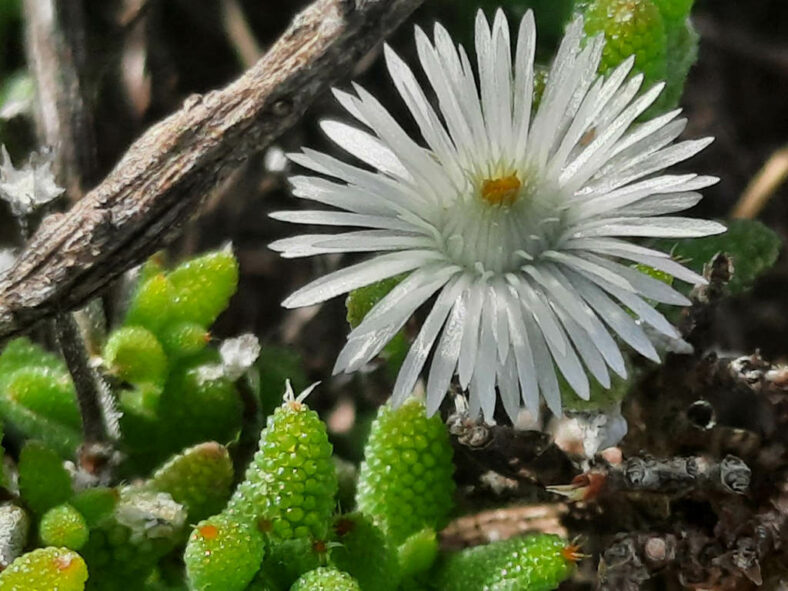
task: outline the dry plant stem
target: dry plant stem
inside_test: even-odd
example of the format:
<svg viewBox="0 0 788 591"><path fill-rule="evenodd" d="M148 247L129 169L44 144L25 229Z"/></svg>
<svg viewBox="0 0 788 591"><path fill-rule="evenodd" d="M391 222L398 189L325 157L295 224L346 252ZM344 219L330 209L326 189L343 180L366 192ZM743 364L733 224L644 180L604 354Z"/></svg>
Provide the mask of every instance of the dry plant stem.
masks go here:
<svg viewBox="0 0 788 591"><path fill-rule="evenodd" d="M520 481L537 481L542 484L552 484L569 481L577 472L568 456L553 443L548 434L537 431L522 431L506 425L487 425L482 422L471 420L466 414L453 414L446 420L454 447L459 479L473 481L491 469L504 477Z"/></svg>
<svg viewBox="0 0 788 591"><path fill-rule="evenodd" d="M351 70L352 66L404 20L423 0L378 0L355 4L346 0L317 0L296 17L287 31L254 67L224 89L187 98L181 110L154 126L135 142L110 174L65 215L47 218L34 236L14 268L0 283L0 339L19 332L60 310L74 309L107 286L113 279L174 239L185 222L196 212L204 195L226 174L253 153L263 149L300 118L314 98Z"/></svg>
<svg viewBox="0 0 788 591"><path fill-rule="evenodd" d="M151 102L151 77L147 69L148 49L148 35L147 0L125 0L119 20L126 31L120 64L120 73L130 105L135 122L139 122L143 117Z"/></svg>
<svg viewBox="0 0 788 591"><path fill-rule="evenodd" d="M23 553L26 543L30 526L30 520L26 512L20 507L11 503L3 503L0 507L0 572L8 567L12 561Z"/></svg>
<svg viewBox="0 0 788 591"><path fill-rule="evenodd" d="M707 280L709 284L696 286L691 292L690 297L693 305L685 309L678 327L684 339L691 343L698 352L704 350L710 343L714 309L726 294L726 288L734 272L733 262L729 256L724 253L718 253L709 262L704 265L703 275Z"/></svg>
<svg viewBox="0 0 788 591"><path fill-rule="evenodd" d="M24 9L27 51L37 89L37 104L36 121L40 140L55 150L54 170L57 179L66 189L71 201L78 201L82 196L85 188L96 181L96 158L92 112L84 87L86 54L83 4L81 0L24 0Z"/></svg>
<svg viewBox="0 0 788 591"><path fill-rule="evenodd" d="M58 315L55 321L57 336L76 389L79 408L82 419L82 429L85 444L101 442L106 439L106 433L100 401L100 393L98 387L98 377L93 369L89 366L87 353L76 323L72 315L68 313Z"/></svg>
<svg viewBox="0 0 788 591"><path fill-rule="evenodd" d="M52 146L55 151L55 175L61 185L65 186L71 201L75 202L82 198L85 183L93 181L96 165L93 124L82 78L86 60L83 3L79 0L64 3L53 0L25 0L25 21L29 59L32 64L37 88L38 137L41 143ZM86 447L79 452L81 456L91 444L106 442L106 432L100 403L99 376L89 365L86 349L76 321L68 311L56 314L54 329L76 389Z"/></svg>
<svg viewBox="0 0 788 591"><path fill-rule="evenodd" d="M222 8L225 27L227 35L243 65L248 68L252 66L259 58L263 54L248 23L243 12L243 8L237 0L222 0Z"/></svg>
<svg viewBox="0 0 788 591"><path fill-rule="evenodd" d="M698 490L740 494L744 494L749 487L751 475L749 467L740 458L730 455L718 461L699 456L660 459L648 457L634 457L628 459L620 465L608 465L602 470L592 472L605 478L604 488L607 493L621 491L646 491L666 493L677 493Z"/></svg>
<svg viewBox="0 0 788 591"><path fill-rule="evenodd" d="M594 501L603 497L608 498L619 493L651 493L667 495L673 497L691 493L744 495L750 487L751 471L745 462L734 456L728 455L719 461L700 456L680 457L659 459L647 456L629 458L620 465L602 464L574 478L571 484L546 487L549 491L566 497L571 501Z"/></svg>
<svg viewBox="0 0 788 591"><path fill-rule="evenodd" d="M747 218L751 219L757 217L778 189L788 178L788 145L772 154L756 175L750 182L731 213L732 218Z"/></svg>

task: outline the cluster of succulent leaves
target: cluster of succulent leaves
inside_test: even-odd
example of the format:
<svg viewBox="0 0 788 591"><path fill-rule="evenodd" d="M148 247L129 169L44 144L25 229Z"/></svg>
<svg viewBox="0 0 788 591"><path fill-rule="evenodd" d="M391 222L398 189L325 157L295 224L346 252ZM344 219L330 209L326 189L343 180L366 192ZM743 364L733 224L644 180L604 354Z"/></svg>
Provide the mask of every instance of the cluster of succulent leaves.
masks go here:
<svg viewBox="0 0 788 591"><path fill-rule="evenodd" d="M241 427L242 405L236 386L221 370L220 357L216 348L209 345L209 328L228 304L237 287L239 265L230 250L221 250L187 261L168 273L155 258L142 267L138 286L132 298L122 327L112 333L104 346L102 358L108 372L115 377L120 386L119 409L122 413L120 427L131 470L138 473L148 470L184 447L208 440L230 441Z"/></svg>
<svg viewBox="0 0 788 591"><path fill-rule="evenodd" d="M243 474L238 473L230 454L238 448L242 404L238 384L222 371L222 361L207 332L238 286L238 263L228 249L202 255L168 271L156 257L142 267L122 324L109 334L97 362L117 395L121 438L116 442L124 458L117 468L129 484L102 487L81 478L72 463L83 440L74 386L61 358L24 338L11 341L0 355L0 415L12 442L22 446L16 464L2 484L13 500L0 506L0 526L6 529L1 559L11 563L0 574L0 591L89 590L246 590L271 591L333 589L470 589L465 580L505 581L547 591L569 575L575 559L564 539L542 535L486 548L490 556L481 559L478 550L445 555L439 552L437 534L452 514L454 491L452 449L441 417L427 417L423 403L413 398L399 408L381 407L371 426L357 478L335 456L324 421L289 389L282 404L283 381L290 376L302 388L306 382L297 357L280 348L265 348L255 369L257 379L246 381L266 417L256 453ZM369 292L349 303L349 316L359 321L381 295Z"/></svg>
<svg viewBox="0 0 788 591"><path fill-rule="evenodd" d="M476 550L443 555L438 550L437 531L447 522L453 508L452 450L445 427L439 417L427 418L423 403L413 398L397 409L382 406L373 424L360 470L353 507L337 508L338 477L325 424L303 401L287 395L283 404L269 417L257 451L242 481L223 510L198 524L192 531L184 555L189 584L194 590L259 591L375 590L420 589L476 589L507 584L511 588L552 589L571 573L575 559L570 545L556 536L540 535L485 547L489 554L481 558Z"/></svg>

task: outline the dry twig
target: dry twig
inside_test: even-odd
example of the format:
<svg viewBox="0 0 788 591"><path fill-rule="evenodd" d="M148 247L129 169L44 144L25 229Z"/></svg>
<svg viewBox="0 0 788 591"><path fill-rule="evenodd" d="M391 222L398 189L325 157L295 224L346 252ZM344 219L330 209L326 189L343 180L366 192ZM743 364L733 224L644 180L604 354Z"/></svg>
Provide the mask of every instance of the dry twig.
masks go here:
<svg viewBox="0 0 788 591"><path fill-rule="evenodd" d="M228 37L241 62L246 67L251 67L259 58L262 54L262 52L252 30L244 15L243 8L237 0L223 0L222 4L223 18Z"/></svg>
<svg viewBox="0 0 788 591"><path fill-rule="evenodd" d="M577 476L570 485L548 487L548 490L564 495L573 500L591 501L600 496L623 492L651 492L669 494L681 494L693 491L706 491L723 493L744 494L750 486L751 470L740 458L729 455L718 462L701 456L679 457L660 459L649 457L631 457L619 465L603 464L586 473Z"/></svg>
<svg viewBox="0 0 788 591"><path fill-rule="evenodd" d="M66 188L71 201L75 202L82 198L84 183L91 182L96 170L96 149L93 132L93 124L83 82L86 56L83 4L78 0L60 4L45 0L27 0L25 4L27 43L37 87L38 134L40 142L55 147L55 174L58 182ZM97 445L103 449L107 438L100 401L99 375L89 364L88 355L77 324L70 313L57 313L54 328L65 360L74 382L82 423L84 446L80 453L83 461L95 454L90 449Z"/></svg>
<svg viewBox="0 0 788 591"><path fill-rule="evenodd" d="M65 187L73 203L81 198L86 187L97 180L95 176L97 166L92 111L85 92L84 72L86 61L86 54L83 3L79 1L59 2L55 0L24 0L27 56L36 82L37 106L36 116L38 132L43 144L55 149L54 171L59 182Z"/></svg>
<svg viewBox="0 0 788 591"><path fill-rule="evenodd" d="M731 218L747 218L751 219L757 217L782 184L788 179L788 146L774 152L771 156L750 182L742 195L731 212Z"/></svg>
<svg viewBox="0 0 788 591"><path fill-rule="evenodd" d="M470 419L467 414L455 413L448 418L447 423L454 447L460 472L457 476L460 480L475 481L483 474L492 470L505 477L520 481L537 481L542 484L551 484L566 481L576 474L576 470L567 455L552 442L548 434L538 431L527 431L519 430L507 425L488 425L483 422Z"/></svg>

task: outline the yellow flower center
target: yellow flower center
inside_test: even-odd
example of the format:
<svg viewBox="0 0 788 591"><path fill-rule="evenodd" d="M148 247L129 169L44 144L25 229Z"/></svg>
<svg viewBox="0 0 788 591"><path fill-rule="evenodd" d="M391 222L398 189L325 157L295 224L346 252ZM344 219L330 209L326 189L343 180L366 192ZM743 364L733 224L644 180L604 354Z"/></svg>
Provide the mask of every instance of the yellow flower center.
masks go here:
<svg viewBox="0 0 788 591"><path fill-rule="evenodd" d="M484 180L481 189L481 196L483 200L489 204L498 206L502 205L509 206L513 204L517 199L521 188L521 182L515 173L505 177Z"/></svg>

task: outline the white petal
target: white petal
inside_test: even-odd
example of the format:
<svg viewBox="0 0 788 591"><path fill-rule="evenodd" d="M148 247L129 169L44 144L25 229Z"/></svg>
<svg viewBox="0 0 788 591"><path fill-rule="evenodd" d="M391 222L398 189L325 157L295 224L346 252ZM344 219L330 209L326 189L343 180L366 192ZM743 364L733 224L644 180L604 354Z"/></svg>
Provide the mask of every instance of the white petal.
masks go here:
<svg viewBox="0 0 788 591"><path fill-rule="evenodd" d="M336 296L413 269L440 258L440 255L432 251L421 250L400 252L380 256L331 273L316 280L296 291L284 301L282 305L287 308L303 307L321 302Z"/></svg>
<svg viewBox="0 0 788 591"><path fill-rule="evenodd" d="M458 374L460 385L463 389L467 388L473 374L479 340L479 326L481 318L481 313L486 287L484 279L479 279L469 290L469 298L467 318L467 324L464 328L458 365Z"/></svg>
<svg viewBox="0 0 788 591"><path fill-rule="evenodd" d="M564 377L570 385L581 398L588 399L589 395L589 384L586 374L574 350L568 342L563 329L555 316L555 314L543 299L544 297L541 293L535 290L534 293L537 299L541 300L544 305L544 312L548 314L560 333L564 346L563 350L559 350L551 339L546 339L547 344L552 356Z"/></svg>
<svg viewBox="0 0 788 591"><path fill-rule="evenodd" d="M515 280L511 274L507 278L520 295L522 301L541 329L548 343L557 351L562 354L565 352L568 345L562 331L558 325L548 307L539 296L539 294L524 278L516 278Z"/></svg>
<svg viewBox="0 0 788 591"><path fill-rule="evenodd" d="M542 255L544 259L557 262L584 275L603 281L610 283L628 291L636 291L631 284L618 274L569 252L545 251Z"/></svg>
<svg viewBox="0 0 788 591"><path fill-rule="evenodd" d="M590 178L607 156L610 150L615 143L625 132L633 121L654 102L664 86L664 82L652 88L637 99L623 111L621 115L606 128L579 154L577 158L564 168L559 178L559 182L569 190L575 190Z"/></svg>
<svg viewBox="0 0 788 591"><path fill-rule="evenodd" d="M655 257L643 255L625 254L616 256L621 256L669 274L676 278L692 284L705 284L708 282L705 278L675 261L661 257Z"/></svg>
<svg viewBox="0 0 788 591"><path fill-rule="evenodd" d="M491 286L491 295L489 300L492 305L494 322L493 325L493 332L497 347L499 363L504 363L508 354L510 346L510 340L508 320L506 310L506 305L505 294L509 289L503 280L499 276Z"/></svg>
<svg viewBox="0 0 788 591"><path fill-rule="evenodd" d="M619 208L624 208L629 205L652 195L686 191L688 186L693 188L697 175L691 174L689 175L666 175L652 178L617 189L608 193L593 197L586 196L571 210L570 222L577 220L610 212Z"/></svg>
<svg viewBox="0 0 788 591"><path fill-rule="evenodd" d="M584 326L588 336L607 363L620 377L626 377L626 367L620 349L594 312L579 296L575 295L571 313L569 308L564 308L568 315L579 322L578 317L580 315L585 318ZM570 293L576 293L576 290L561 270L553 266L548 266L555 279L559 283ZM625 290L619 288L619 292L630 293Z"/></svg>
<svg viewBox="0 0 788 591"><path fill-rule="evenodd" d="M680 192L682 193L660 194L651 196L634 204L630 205L624 210L617 211L618 214L623 214L636 217L661 215L683 211L691 208L698 204L702 199L702 195L697 192Z"/></svg>
<svg viewBox="0 0 788 591"><path fill-rule="evenodd" d="M524 322L534 359L536 377L542 394L548 407L556 417L562 416L562 406L560 390L553 361L544 340L542 333L534 322Z"/></svg>
<svg viewBox="0 0 788 591"><path fill-rule="evenodd" d="M410 69L394 51L386 44L383 48L388 68L392 79L418 125L422 135L444 165L449 171L451 176L458 179L462 179L462 172L457 163L457 154L452 142Z"/></svg>
<svg viewBox="0 0 788 591"><path fill-rule="evenodd" d="M453 280L443 288L412 345L402 365L393 389L392 403L396 406L402 403L412 392L419 374L421 371L440 330L443 325L450 310L457 298L467 286L467 279L464 274Z"/></svg>
<svg viewBox="0 0 788 591"><path fill-rule="evenodd" d="M393 152L378 139L363 131L338 121L325 120L321 122L321 127L329 138L352 155L373 167L381 171L402 179L410 180L411 176Z"/></svg>
<svg viewBox="0 0 788 591"><path fill-rule="evenodd" d="M338 357L334 369L334 373L355 371L373 359L404 325L416 310L450 279L456 272L455 268L432 269L428 267L413 272L400 283L369 311L360 324L348 335L348 341Z"/></svg>
<svg viewBox="0 0 788 591"><path fill-rule="evenodd" d="M716 222L691 218L665 216L664 217L628 218L611 218L598 224L588 225L572 234L573 237L612 236L620 236L666 238L690 238L707 236L726 232L726 227Z"/></svg>
<svg viewBox="0 0 788 591"><path fill-rule="evenodd" d="M646 274L634 269L589 253L583 255L586 259L594 262L608 269L622 277L638 292L643 295L658 302L668 304L685 306L691 303L688 299L670 286Z"/></svg>
<svg viewBox="0 0 788 591"><path fill-rule="evenodd" d="M608 388L610 385L610 378L606 366L605 361L595 344L590 339L586 330L578 324L558 305L555 310L576 350L591 373L603 387Z"/></svg>
<svg viewBox="0 0 788 591"><path fill-rule="evenodd" d="M498 387L503 405L511 421L515 423L519 414L520 406L520 393L514 355L507 355L507 362L497 370L498 382Z"/></svg>
<svg viewBox="0 0 788 591"><path fill-rule="evenodd" d="M467 320L467 316L469 293L466 289L454 305L445 326L438 345L435 351L430 370L427 383L427 414L432 415L437 411L448 389L458 361L464 328Z"/></svg>
<svg viewBox="0 0 788 591"><path fill-rule="evenodd" d="M425 33L417 26L415 35L418 55L423 68L434 91L437 96L441 112L458 151L462 156L466 166L470 165L480 141L486 142L483 119L475 82L471 71L465 71L449 34L441 25L435 24L436 48L431 45Z"/></svg>
<svg viewBox="0 0 788 591"><path fill-rule="evenodd" d="M451 191L452 187L450 180L445 170L432 158L431 153L414 142L406 133L386 109L369 92L357 85L353 85L361 99L356 104L358 109L369 122L377 135L393 152L419 184L423 191L427 191L432 199L436 200L438 196Z"/></svg>
<svg viewBox="0 0 788 591"><path fill-rule="evenodd" d="M338 226L351 226L375 228L408 232L414 230L412 225L394 217L388 216L379 216L340 212L316 210L295 210L293 211L282 211L269 214L271 218L281 221L304 224Z"/></svg>
<svg viewBox="0 0 788 591"><path fill-rule="evenodd" d="M421 248L428 248L434 245L432 239L420 236L396 234L388 231L372 230L352 232L337 235L325 234L319 234L303 235L279 240L269 244L269 248L280 253L283 258L293 258L339 252L359 252L399 250Z"/></svg>
<svg viewBox="0 0 788 591"><path fill-rule="evenodd" d="M602 319L629 345L644 356L659 363L659 357L651 342L643 331L628 314L608 298L601 289L582 277L574 275L571 280L578 288L582 296L597 312Z"/></svg>
<svg viewBox="0 0 788 591"><path fill-rule="evenodd" d="M349 338L353 338L385 328L389 323L392 312L396 314L403 309L409 309L413 311L449 281L449 280L461 270L453 265L425 265L424 267L414 272L397 285L368 312L362 321L351 333Z"/></svg>
<svg viewBox="0 0 788 591"><path fill-rule="evenodd" d="M495 408L496 396L495 392L496 370L497 366L496 359L496 345L493 326L495 322L493 308L489 301L492 296L491 290L487 291L485 303L482 308L482 312L479 344L471 386L478 394L484 419L488 422L492 422Z"/></svg>
<svg viewBox="0 0 788 591"><path fill-rule="evenodd" d="M369 199L369 192L359 190L351 186L335 183L323 178L303 176L297 176L289 178L292 188L292 194L297 197L310 200L356 213L378 215L391 215L392 208L385 198L381 199Z"/></svg>
<svg viewBox="0 0 788 591"><path fill-rule="evenodd" d="M536 42L536 29L533 11L529 8L524 16L519 28L515 60L514 87L514 116L513 123L515 131L515 139L514 154L520 154L525 153L530 123L533 93L534 77L534 61Z"/></svg>

